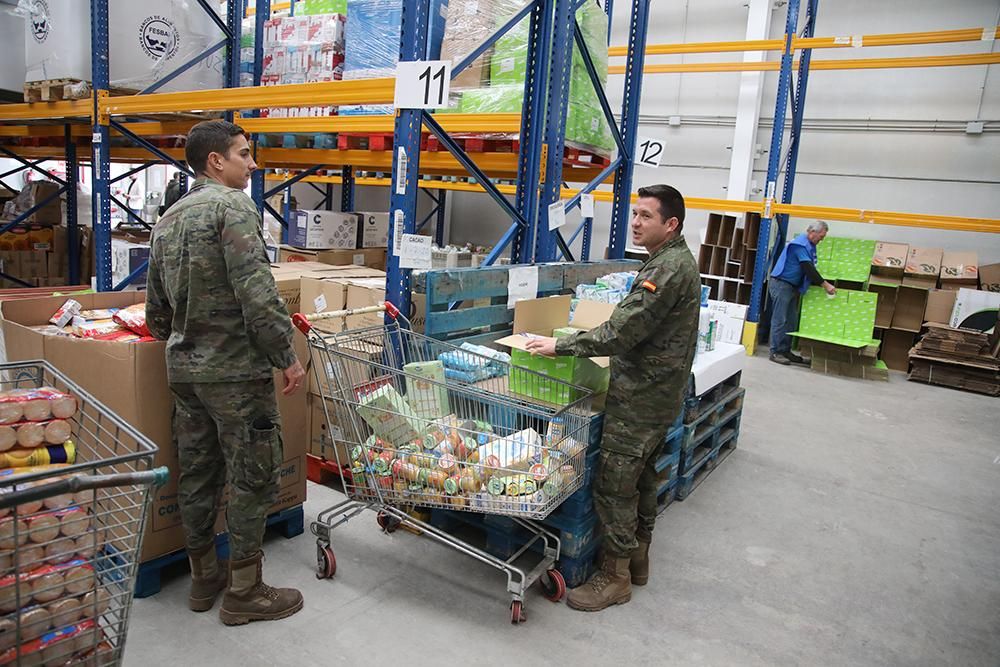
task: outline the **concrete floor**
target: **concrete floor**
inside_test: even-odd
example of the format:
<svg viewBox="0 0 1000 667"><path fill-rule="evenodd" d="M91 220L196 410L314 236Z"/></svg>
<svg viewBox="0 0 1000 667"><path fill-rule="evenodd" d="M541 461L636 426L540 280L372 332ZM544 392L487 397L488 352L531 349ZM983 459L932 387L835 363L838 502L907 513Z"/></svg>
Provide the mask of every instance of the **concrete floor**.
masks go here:
<svg viewBox="0 0 1000 667"><path fill-rule="evenodd" d="M532 593L526 604L527 624L510 627L503 578L495 571L407 532L383 535L368 512L336 530L337 578L318 582L314 576L314 540L308 533L293 540L269 539L265 575L270 583L298 586L306 598L305 610L286 621L226 629L215 613L195 614L186 610L187 581L181 575L167 582L159 596L134 602L126 665L206 664L216 666L356 664L561 665L999 665L1000 654L1000 402L992 398L909 382L895 372L889 384L814 375L806 369L780 367L755 357L744 374L747 397L739 448L685 502L673 504L659 519L654 540L652 582L634 592L632 603L597 614L581 614ZM311 484L305 510L307 522L342 495Z"/></svg>

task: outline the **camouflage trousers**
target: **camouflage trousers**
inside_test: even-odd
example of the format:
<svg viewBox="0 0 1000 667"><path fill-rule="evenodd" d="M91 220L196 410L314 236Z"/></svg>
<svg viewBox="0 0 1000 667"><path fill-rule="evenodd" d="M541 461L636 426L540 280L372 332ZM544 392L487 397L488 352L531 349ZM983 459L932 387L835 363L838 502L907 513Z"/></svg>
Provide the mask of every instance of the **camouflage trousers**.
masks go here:
<svg viewBox="0 0 1000 667"><path fill-rule="evenodd" d="M604 531L603 546L605 554L615 557L627 558L638 545L637 537L651 538L657 512L657 492L659 485L655 464L667 431L665 427L626 423L623 419L606 414L598 468L595 474L594 491L595 508Z"/></svg>
<svg viewBox="0 0 1000 667"><path fill-rule="evenodd" d="M283 460L280 419L276 403L274 381L268 378L246 382L220 383L172 383L170 387L174 397L173 434L179 460L178 497L188 550L198 550L214 541L214 526L227 480L229 485L226 519L232 559L242 559L252 556L261 550L267 512L276 500L278 489L278 472Z"/></svg>

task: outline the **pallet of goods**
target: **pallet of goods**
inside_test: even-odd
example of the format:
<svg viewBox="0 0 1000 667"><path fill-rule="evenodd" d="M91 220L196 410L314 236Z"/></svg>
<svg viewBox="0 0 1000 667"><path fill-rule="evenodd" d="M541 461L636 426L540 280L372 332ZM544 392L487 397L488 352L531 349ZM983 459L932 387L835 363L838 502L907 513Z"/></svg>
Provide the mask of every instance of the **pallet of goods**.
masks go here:
<svg viewBox="0 0 1000 667"><path fill-rule="evenodd" d="M910 352L909 356L912 367L909 376L910 380L972 391L992 396L1000 396L1000 334L995 329L992 335L975 330L961 329L928 322L928 332Z"/></svg>

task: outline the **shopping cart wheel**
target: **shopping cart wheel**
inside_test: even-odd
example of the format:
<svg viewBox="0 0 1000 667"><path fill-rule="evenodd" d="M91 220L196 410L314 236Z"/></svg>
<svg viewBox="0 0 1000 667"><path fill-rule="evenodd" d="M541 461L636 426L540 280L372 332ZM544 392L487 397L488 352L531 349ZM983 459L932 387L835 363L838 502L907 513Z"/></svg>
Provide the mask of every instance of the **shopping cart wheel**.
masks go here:
<svg viewBox="0 0 1000 667"><path fill-rule="evenodd" d="M316 575L317 579L326 579L331 578L335 575L337 566L334 552L330 546L321 546L317 545L317 571Z"/></svg>
<svg viewBox="0 0 1000 667"><path fill-rule="evenodd" d="M565 579L557 569L551 569L546 572L546 576L541 577L539 581L544 597L553 602L559 602L564 596L566 592L566 586Z"/></svg>
<svg viewBox="0 0 1000 667"><path fill-rule="evenodd" d="M525 622L526 618L523 607L522 601L518 600L513 600L511 604L511 623L515 625Z"/></svg>
<svg viewBox="0 0 1000 667"><path fill-rule="evenodd" d="M380 511L377 516L377 524L387 533L392 533L398 528L401 523L400 519L392 515Z"/></svg>

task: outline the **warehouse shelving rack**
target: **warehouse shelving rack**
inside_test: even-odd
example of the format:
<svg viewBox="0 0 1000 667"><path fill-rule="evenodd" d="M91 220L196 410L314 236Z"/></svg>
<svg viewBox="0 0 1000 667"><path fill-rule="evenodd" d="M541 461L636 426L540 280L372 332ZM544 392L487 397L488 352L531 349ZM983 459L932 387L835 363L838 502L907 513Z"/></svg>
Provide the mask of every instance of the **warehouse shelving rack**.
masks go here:
<svg viewBox="0 0 1000 667"><path fill-rule="evenodd" d="M781 61L747 62L722 62L645 65L645 74L700 72L777 71L779 76L765 190L763 201L685 198L688 209L757 213L761 220L750 305L743 340L749 354L754 353L758 326L763 310L763 284L785 242L789 215L853 222L944 229L961 231L1000 232L1000 219L934 215L791 204L800 145L809 75L811 71L988 65L1000 63L1000 52L920 57L812 60L812 50L988 41L1000 38L1000 26L926 32L820 37L814 36L819 0L788 0L785 33L782 39L649 45L646 55L756 51L781 51ZM782 153L789 108L791 113L789 146L786 153ZM627 66L612 66L608 69L611 74L627 74ZM612 47L608 52L611 57L625 55L624 47ZM799 33L799 15L805 1L805 20ZM783 170L784 178L779 194L777 185Z"/></svg>

